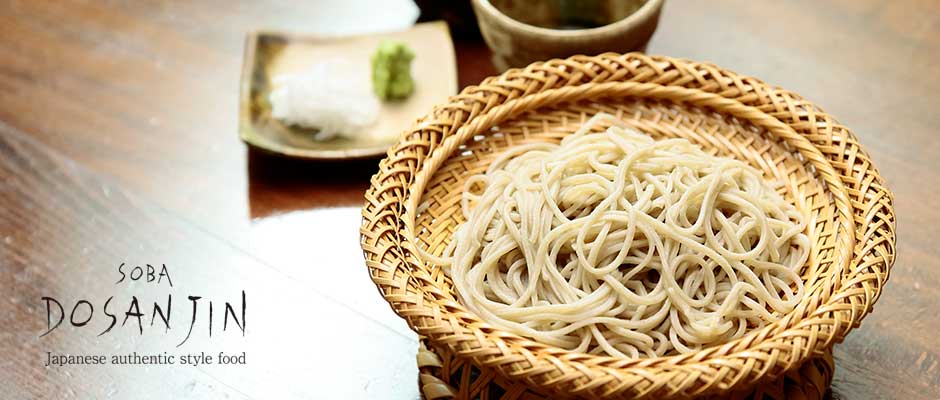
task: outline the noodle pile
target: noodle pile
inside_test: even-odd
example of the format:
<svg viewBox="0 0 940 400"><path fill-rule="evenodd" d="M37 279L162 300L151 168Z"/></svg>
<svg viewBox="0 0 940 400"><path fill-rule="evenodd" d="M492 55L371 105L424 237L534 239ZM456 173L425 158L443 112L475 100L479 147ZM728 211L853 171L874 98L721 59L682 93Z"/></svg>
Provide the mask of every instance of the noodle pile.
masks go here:
<svg viewBox="0 0 940 400"><path fill-rule="evenodd" d="M499 328L547 344L574 351L633 358L686 353L734 339L779 319L796 306L804 291L799 272L808 257L809 241L803 216L766 183L757 170L739 161L709 155L685 139L657 140L623 128L615 117L600 113L559 144L538 143L515 147L492 163L487 173L470 177L464 190L463 209L467 221L459 227L443 257L425 256L443 266L455 284L460 301L483 320ZM613 125L605 131L591 132L601 122Z"/></svg>

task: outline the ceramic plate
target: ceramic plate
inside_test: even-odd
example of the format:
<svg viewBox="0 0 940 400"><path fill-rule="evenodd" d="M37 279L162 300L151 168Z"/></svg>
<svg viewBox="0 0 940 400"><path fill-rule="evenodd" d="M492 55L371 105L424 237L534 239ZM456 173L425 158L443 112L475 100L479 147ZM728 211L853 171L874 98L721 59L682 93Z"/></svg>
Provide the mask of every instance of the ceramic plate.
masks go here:
<svg viewBox="0 0 940 400"><path fill-rule="evenodd" d="M446 23L442 22L419 23L407 31L357 36L331 37L269 32L250 33L247 39L241 85L240 112L240 138L248 144L266 151L290 157L320 160L355 159L381 156L413 122L436 104L443 102L457 91L456 62L452 43ZM271 106L268 99L274 77L281 74L301 72L320 60L339 59L350 65L361 66L364 78L369 78L370 58L382 39L402 40L416 53L412 65L412 74L416 83L415 92L405 100L397 102L382 102L377 120L367 131L353 139L339 138L323 141L312 140L315 130L286 125L271 117Z"/></svg>

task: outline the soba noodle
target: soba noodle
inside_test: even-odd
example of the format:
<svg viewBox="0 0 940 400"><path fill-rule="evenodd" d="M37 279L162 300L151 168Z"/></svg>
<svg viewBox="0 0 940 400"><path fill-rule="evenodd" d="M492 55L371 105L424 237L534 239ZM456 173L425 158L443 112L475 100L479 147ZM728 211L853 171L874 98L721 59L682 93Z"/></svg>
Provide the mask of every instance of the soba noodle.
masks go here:
<svg viewBox="0 0 940 400"><path fill-rule="evenodd" d="M709 155L683 138L657 141L623 127L619 119L600 113L559 144L538 143L516 147L493 162L486 172L468 179L462 200L466 221L457 230L443 257L425 256L442 265L453 280L461 302L483 320L499 328L546 344L580 352L635 358L685 353L734 339L779 319L797 305L804 289L798 272L808 257L809 240L804 233L804 217L767 184L759 171L740 161ZM607 131L591 132L601 123L612 125Z"/></svg>

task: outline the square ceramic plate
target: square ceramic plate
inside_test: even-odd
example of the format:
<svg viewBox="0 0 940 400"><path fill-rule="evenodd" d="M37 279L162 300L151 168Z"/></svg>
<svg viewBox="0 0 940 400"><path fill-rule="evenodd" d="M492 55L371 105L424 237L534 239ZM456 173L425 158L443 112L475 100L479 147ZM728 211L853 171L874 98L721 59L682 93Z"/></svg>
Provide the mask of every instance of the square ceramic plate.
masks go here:
<svg viewBox="0 0 940 400"><path fill-rule="evenodd" d="M416 119L455 93L457 89L456 63L453 46L446 23L440 22L420 23L405 31L357 36L331 37L256 31L247 37L240 92L240 138L251 146L270 152L290 157L318 160L365 158L381 156ZM313 141L314 130L286 125L271 117L271 106L268 99L274 77L282 74L303 71L319 60L338 59L355 66L361 66L364 79L369 79L370 58L382 39L400 40L408 44L415 54L412 64L412 74L416 84L415 92L405 100L397 102L382 102L377 121L362 135L353 139L337 138L325 141Z"/></svg>

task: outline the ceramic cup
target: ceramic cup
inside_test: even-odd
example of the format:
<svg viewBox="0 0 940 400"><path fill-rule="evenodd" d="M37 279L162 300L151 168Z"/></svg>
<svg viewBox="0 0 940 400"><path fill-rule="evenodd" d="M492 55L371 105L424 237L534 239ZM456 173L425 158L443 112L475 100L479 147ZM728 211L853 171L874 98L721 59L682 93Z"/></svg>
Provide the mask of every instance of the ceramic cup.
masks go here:
<svg viewBox="0 0 940 400"><path fill-rule="evenodd" d="M501 71L514 67L522 67L534 62L580 54L594 55L606 52L622 53L644 49L647 42L656 29L663 0L471 0L484 39L492 51L494 66Z"/></svg>

